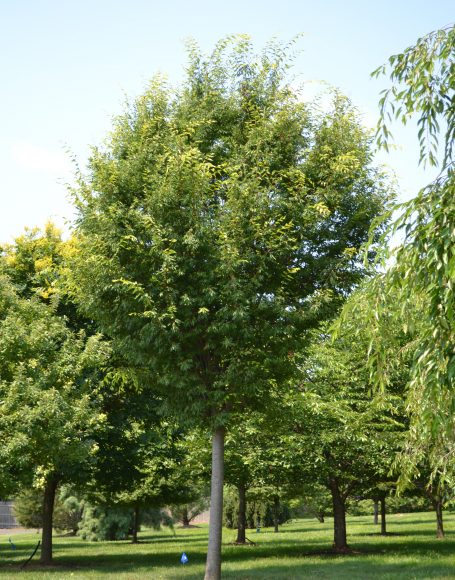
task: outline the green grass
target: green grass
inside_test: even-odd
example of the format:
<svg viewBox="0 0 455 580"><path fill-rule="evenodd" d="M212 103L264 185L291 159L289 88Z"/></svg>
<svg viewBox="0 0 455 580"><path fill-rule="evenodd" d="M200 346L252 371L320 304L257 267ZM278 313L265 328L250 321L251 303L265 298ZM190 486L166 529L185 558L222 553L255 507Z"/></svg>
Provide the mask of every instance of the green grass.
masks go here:
<svg viewBox="0 0 455 580"><path fill-rule="evenodd" d="M433 513L388 515L388 537L378 536L378 526L372 525L372 517L348 517L348 540L353 553L337 557L329 553L332 537L332 521L320 524L315 520L299 520L283 526L278 535L268 528L258 533L252 530L247 534L257 544L253 546L230 546L235 537L234 530L225 530L223 540L223 579L259 579L263 580L322 579L338 580L349 579L455 579L455 514L445 514L446 540L436 540ZM33 563L21 573L19 566L31 553L39 538L34 534L10 534L18 549L13 550L9 547L8 536L0 536L0 579L21 577L27 580L93 579L136 580L183 579L194 580L203 578L207 533L207 525L188 530L177 529L174 537L169 530L158 532L146 530L140 534L141 544L135 545L125 542L111 542L89 543L76 538L54 538L55 567L44 569ZM179 563L182 551L188 554L189 563L183 566Z"/></svg>

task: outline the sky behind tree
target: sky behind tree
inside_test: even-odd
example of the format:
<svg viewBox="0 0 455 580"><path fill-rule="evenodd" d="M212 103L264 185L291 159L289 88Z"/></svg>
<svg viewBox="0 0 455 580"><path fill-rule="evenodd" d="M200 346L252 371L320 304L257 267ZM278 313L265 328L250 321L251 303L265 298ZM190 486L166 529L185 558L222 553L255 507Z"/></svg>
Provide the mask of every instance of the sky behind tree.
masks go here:
<svg viewBox="0 0 455 580"><path fill-rule="evenodd" d="M166 73L173 84L177 84L184 74L186 39L193 38L209 53L217 40L229 34L248 33L259 51L272 36L284 42L302 33L292 71L297 83L306 83L307 96L324 87L322 80L338 88L352 99L362 115L366 125L373 126L377 118L379 91L388 85L387 79L371 80L370 73L393 53L400 52L427 32L451 23L455 12L451 0L430 3L426 0L368 2L364 0L327 0L317 3L306 0L234 0L226 1L194 0L188 3L181 0L69 0L3 0L0 4L0 59L4 85L0 95L0 173L2 177L0 224L0 243L22 233L24 227L42 226L49 217L62 227L73 215L64 184L71 181L73 170L68 149L83 169L90 152L89 146L101 143L112 125L112 118L121 112L126 98L132 99L143 92L148 80L157 72ZM395 126L397 148L388 155L380 153L376 159L396 171L401 199L408 199L433 176L417 166L418 150L415 131Z"/></svg>

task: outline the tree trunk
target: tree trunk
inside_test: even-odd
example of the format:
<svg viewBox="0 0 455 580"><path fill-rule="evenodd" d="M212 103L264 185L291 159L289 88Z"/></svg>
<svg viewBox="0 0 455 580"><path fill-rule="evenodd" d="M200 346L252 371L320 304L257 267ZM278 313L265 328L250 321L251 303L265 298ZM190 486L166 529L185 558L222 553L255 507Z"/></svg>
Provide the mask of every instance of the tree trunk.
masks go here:
<svg viewBox="0 0 455 580"><path fill-rule="evenodd" d="M246 541L246 487L244 483L238 485L239 504L238 513L238 526L236 544L244 544Z"/></svg>
<svg viewBox="0 0 455 580"><path fill-rule="evenodd" d="M322 524L325 523L325 518L324 513L320 512L317 512L316 515L317 520Z"/></svg>
<svg viewBox="0 0 455 580"><path fill-rule="evenodd" d="M274 528L274 532L277 533L279 532L279 515L280 503L280 499L278 495L275 495L274 498L273 514Z"/></svg>
<svg viewBox="0 0 455 580"><path fill-rule="evenodd" d="M435 510L436 514L437 528L437 534L436 534L438 538L444 538L445 536L443 526L443 514L442 501L439 499L434 499L433 502L433 506Z"/></svg>
<svg viewBox="0 0 455 580"><path fill-rule="evenodd" d="M330 488L332 499L334 518L334 542L333 546L336 551L343 552L347 550L346 522L345 511L345 500L340 491L336 480L330 480Z"/></svg>
<svg viewBox="0 0 455 580"><path fill-rule="evenodd" d="M386 529L386 508L385 497L382 497L380 500L381 521L381 535L385 536L387 534Z"/></svg>
<svg viewBox="0 0 455 580"><path fill-rule="evenodd" d="M189 517L188 510L187 506L184 506L182 510L182 516L181 521L182 519L182 525L185 527L189 527L190 525L190 521Z"/></svg>
<svg viewBox="0 0 455 580"><path fill-rule="evenodd" d="M205 575L204 580L221 580L221 551L222 529L223 501L224 465L224 428L218 427L214 432L212 438L212 462L211 485L209 532L208 548Z"/></svg>
<svg viewBox="0 0 455 580"><path fill-rule="evenodd" d="M46 483L44 492L43 507L41 551L40 559L40 563L46 565L52 564L52 543L53 521L53 516L55 496L58 483L57 478L50 478Z"/></svg>
<svg viewBox="0 0 455 580"><path fill-rule="evenodd" d="M138 543L138 534L140 523L140 509L138 505L135 505L134 508L133 530L132 537L132 543L134 544Z"/></svg>
<svg viewBox="0 0 455 580"><path fill-rule="evenodd" d="M379 521L379 511L378 500L375 499L374 502L373 506L374 512L374 525L378 525Z"/></svg>

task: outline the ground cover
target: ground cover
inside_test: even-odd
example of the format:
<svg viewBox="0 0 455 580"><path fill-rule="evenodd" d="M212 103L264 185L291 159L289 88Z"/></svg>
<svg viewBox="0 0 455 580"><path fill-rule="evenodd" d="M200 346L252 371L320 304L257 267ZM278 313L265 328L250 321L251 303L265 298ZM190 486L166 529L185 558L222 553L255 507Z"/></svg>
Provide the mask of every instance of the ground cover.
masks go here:
<svg viewBox="0 0 455 580"><path fill-rule="evenodd" d="M300 520L284 525L277 535L270 529L264 529L259 533L250 529L247 535L256 545L238 546L231 545L236 535L234 530L223 530L223 578L249 580L338 579L387 579L391 580L412 579L455 579L455 514L445 514L447 537L441 541L435 538L434 514L430 513L388 515L389 536L379 536L379 527L372 524L372 516L348 517L348 540L353 552L339 557L330 553L332 537L332 520L320 525L316 520ZM174 579L198 580L203 578L207 537L207 525L188 529L176 529L174 534L166 529L159 532L144 530L140 535L141 543L134 545L127 542L110 542L88 543L77 538L55 537L55 566L43 569L32 562L23 572L18 567L31 553L39 538L36 534L10 534L16 549L12 549L7 536L0 536L0 579L55 580L112 579L117 580ZM186 565L179 564L182 551L187 554L189 561Z"/></svg>

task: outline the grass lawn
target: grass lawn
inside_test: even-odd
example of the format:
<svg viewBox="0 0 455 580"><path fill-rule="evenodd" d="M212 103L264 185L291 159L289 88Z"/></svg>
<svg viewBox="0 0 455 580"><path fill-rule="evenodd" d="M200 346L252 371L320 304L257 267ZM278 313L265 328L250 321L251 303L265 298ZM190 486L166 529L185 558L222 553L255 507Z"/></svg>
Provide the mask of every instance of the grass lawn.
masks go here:
<svg viewBox="0 0 455 580"><path fill-rule="evenodd" d="M253 529L246 535L257 544L253 546L234 546L229 544L235 539L235 530L223 530L223 579L264 579L271 580L314 579L416 579L455 579L455 514L445 514L446 539L436 540L434 513L388 515L388 537L378 536L378 526L372 525L372 517L348 517L348 541L354 553L335 557L328 552L332 539L332 520L320 525L316 520L299 520L283 526L277 535L269 528L257 533ZM0 580L21 577L27 580L94 579L135 580L184 579L199 580L203 578L208 526L202 525L189 530L177 529L175 536L167 529L160 532L145 530L140 534L141 544L135 545L125 542L111 542L89 543L76 538L54 538L55 567L43 569L33 562L22 572L18 567L31 553L39 538L36 534L10 534L17 550L10 549L7 536L0 536ZM184 550L190 561L185 565L180 565L180 556Z"/></svg>

